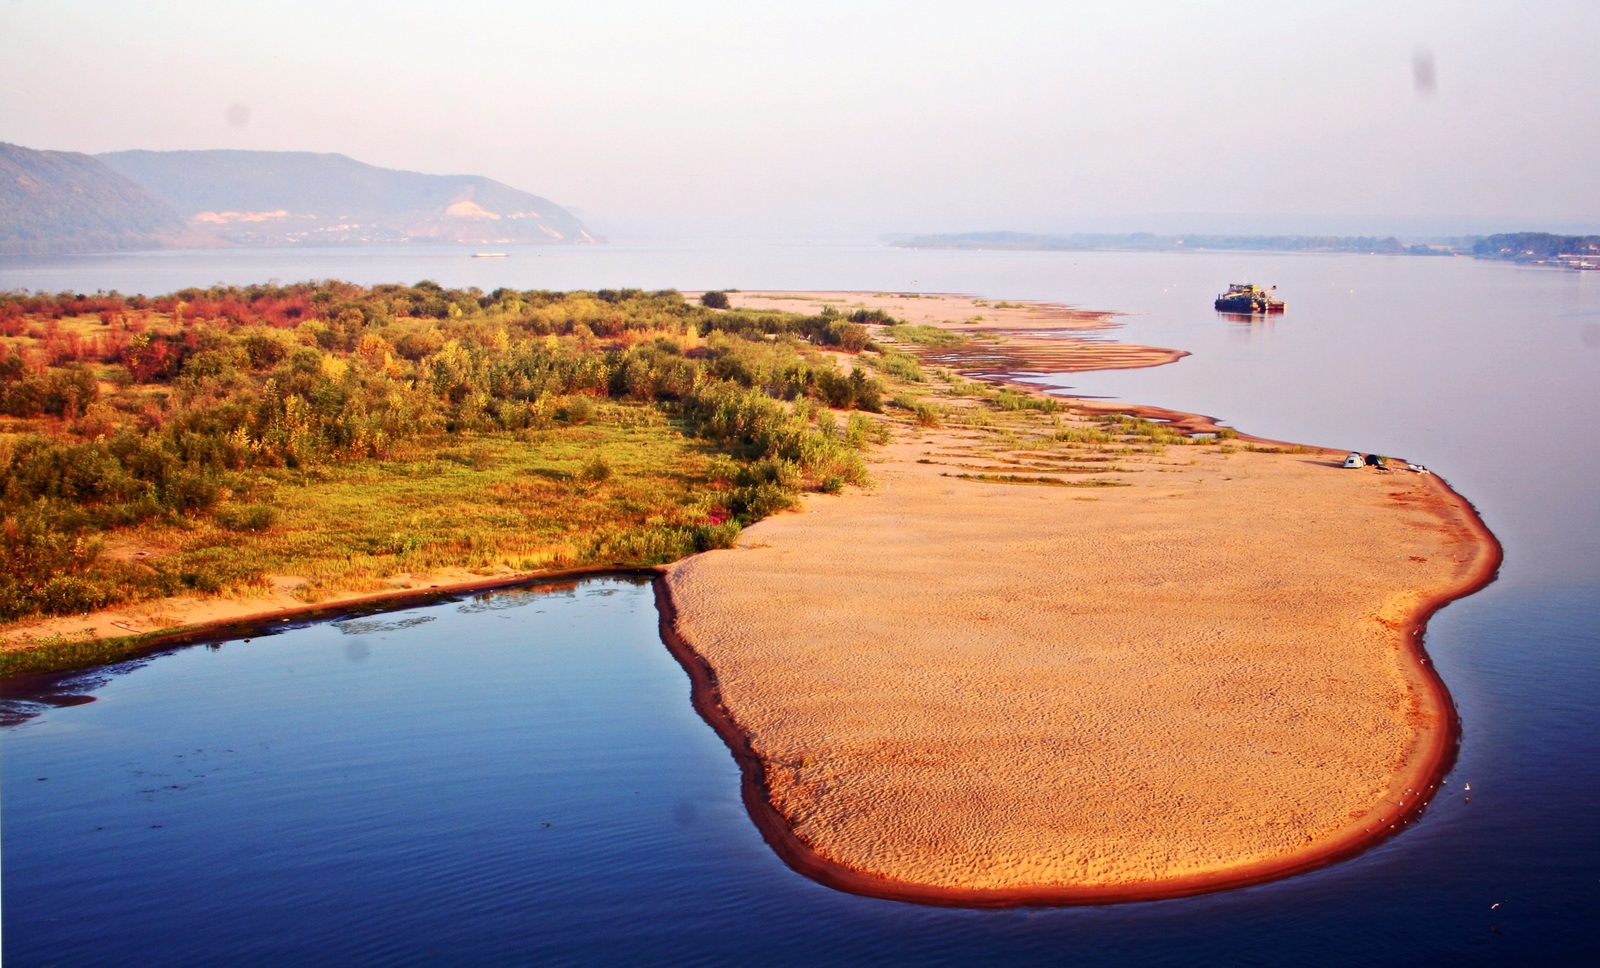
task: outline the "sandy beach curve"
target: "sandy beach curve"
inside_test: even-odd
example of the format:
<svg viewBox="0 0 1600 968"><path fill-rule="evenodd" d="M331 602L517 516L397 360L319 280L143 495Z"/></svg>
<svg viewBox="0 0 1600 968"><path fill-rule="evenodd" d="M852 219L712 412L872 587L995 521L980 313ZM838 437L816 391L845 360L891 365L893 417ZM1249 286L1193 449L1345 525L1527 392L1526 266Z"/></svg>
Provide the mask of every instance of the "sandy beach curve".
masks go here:
<svg viewBox="0 0 1600 968"><path fill-rule="evenodd" d="M735 547L671 565L662 595L663 634L695 682L696 705L728 743L744 770L746 802L761 832L793 868L844 891L927 903L969 905L1098 903L1185 895L1270 880L1346 857L1399 831L1429 802L1453 756L1458 729L1449 696L1421 648L1421 631L1434 610L1492 581L1501 551L1470 505L1433 474L1342 469L1343 451L1265 445L1250 438L1160 449L1116 446L1049 454L1042 439L966 426L905 427L875 467L876 491L809 499L804 510L755 524ZM1097 425L1082 411L1047 425L1057 439ZM1196 433L1214 425L1205 418L1145 408ZM1039 476L1009 472L1021 467L1054 468Z"/></svg>

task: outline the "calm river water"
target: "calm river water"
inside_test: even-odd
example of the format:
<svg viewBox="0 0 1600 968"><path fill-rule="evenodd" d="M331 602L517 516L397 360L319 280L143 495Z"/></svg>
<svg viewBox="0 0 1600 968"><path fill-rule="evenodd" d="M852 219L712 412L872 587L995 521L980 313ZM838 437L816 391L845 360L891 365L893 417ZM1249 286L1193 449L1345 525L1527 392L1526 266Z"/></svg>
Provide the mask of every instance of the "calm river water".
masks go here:
<svg viewBox="0 0 1600 968"><path fill-rule="evenodd" d="M733 759L689 706L687 678L661 645L650 587L621 578L495 594L186 649L95 673L73 687L95 701L54 708L0 732L4 955L8 964L881 964L1431 964L1586 963L1600 951L1600 443L1600 276L1448 259L1336 256L896 251L870 246L724 246L513 250L506 260L473 260L456 248L149 254L0 262L0 288L161 291L193 285L321 278L565 289L633 286L956 291L1126 311L1118 338L1188 349L1195 354L1169 367L1047 380L1070 391L1203 412L1265 436L1399 455L1434 467L1476 504L1507 550L1500 581L1434 618L1426 642L1463 716L1463 749L1445 792L1411 830L1353 860L1282 882L1198 898L1097 908L970 911L929 908L841 895L788 871L765 846L742 809ZM1237 324L1210 311L1210 300L1228 281L1278 284L1290 312L1267 324Z"/></svg>

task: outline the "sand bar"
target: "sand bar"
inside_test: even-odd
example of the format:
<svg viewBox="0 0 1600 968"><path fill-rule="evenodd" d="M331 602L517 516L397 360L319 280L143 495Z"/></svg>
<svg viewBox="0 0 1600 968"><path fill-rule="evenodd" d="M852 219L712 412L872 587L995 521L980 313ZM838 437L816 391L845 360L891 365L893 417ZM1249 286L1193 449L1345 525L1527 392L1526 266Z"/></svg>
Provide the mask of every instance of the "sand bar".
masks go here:
<svg viewBox="0 0 1600 968"><path fill-rule="evenodd" d="M1109 334L1117 325L1115 313L1053 303L988 300L961 294L761 291L728 293L731 305L740 309L777 310L815 314L828 307L847 315L856 309L880 309L906 324L936 326L972 339L964 346L934 350L927 357L929 363L976 375L1068 372L1101 369L1127 369L1164 365L1188 355L1187 351L1114 341Z"/></svg>
<svg viewBox="0 0 1600 968"><path fill-rule="evenodd" d="M1051 455L972 428L905 429L874 468L875 491L810 499L801 513L781 515L748 528L736 549L695 556L668 569L675 644L698 680L699 704L742 761L752 816L791 866L845 891L951 904L1082 903L1181 895L1266 880L1346 856L1399 830L1430 798L1456 742L1452 704L1420 648L1421 626L1437 607L1492 580L1500 549L1469 506L1435 475L1341 469L1344 451L1252 452L1234 442L1124 454L1078 478L1061 469L1105 454ZM994 482L1020 467L1053 467L1062 486Z"/></svg>

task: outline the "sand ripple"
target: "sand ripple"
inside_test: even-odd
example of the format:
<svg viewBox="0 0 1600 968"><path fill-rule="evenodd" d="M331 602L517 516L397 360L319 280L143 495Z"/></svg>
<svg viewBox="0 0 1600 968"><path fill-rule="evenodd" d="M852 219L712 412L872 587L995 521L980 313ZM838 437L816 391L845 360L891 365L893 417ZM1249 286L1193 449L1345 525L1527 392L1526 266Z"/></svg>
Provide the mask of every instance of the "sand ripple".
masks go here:
<svg viewBox="0 0 1600 968"><path fill-rule="evenodd" d="M1419 805L1454 739L1448 698L1411 648L1412 631L1435 605L1488 581L1499 552L1470 509L1435 477L1339 469L1341 454L1226 452L1218 446L1118 457L1122 487L1089 491L956 480L942 462L976 446L972 433L907 431L878 467L875 493L811 499L804 510L752 526L735 549L697 556L671 568L668 580L682 639L713 668L725 714L756 756L757 791L792 839L786 854L852 890L924 898L1066 900L1176 893L1270 876L1369 842Z"/></svg>

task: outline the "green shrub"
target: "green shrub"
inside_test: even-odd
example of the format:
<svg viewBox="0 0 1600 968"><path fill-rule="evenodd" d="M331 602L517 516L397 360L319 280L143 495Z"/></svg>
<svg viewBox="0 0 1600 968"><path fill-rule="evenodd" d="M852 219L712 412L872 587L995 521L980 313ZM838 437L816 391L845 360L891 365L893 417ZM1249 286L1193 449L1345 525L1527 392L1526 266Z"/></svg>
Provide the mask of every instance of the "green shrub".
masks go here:
<svg viewBox="0 0 1600 968"><path fill-rule="evenodd" d="M942 416L939 410L925 401L901 393L890 400L891 405L907 411L911 414L917 426L931 428L940 426L942 422Z"/></svg>
<svg viewBox="0 0 1600 968"><path fill-rule="evenodd" d="M858 409L877 413L882 410L881 398L883 387L881 382L868 376L860 367L854 367L849 378L853 406Z"/></svg>
<svg viewBox="0 0 1600 968"><path fill-rule="evenodd" d="M839 319L831 319L821 328L816 337L817 341L824 345L833 346L852 354L861 352L868 345L870 334L866 327L859 324Z"/></svg>
<svg viewBox="0 0 1600 968"><path fill-rule="evenodd" d="M887 312L880 308L865 309L854 310L848 317L849 322L860 324L891 324L895 321Z"/></svg>
<svg viewBox="0 0 1600 968"><path fill-rule="evenodd" d="M1046 413L1055 413L1061 408L1060 402L1053 398L1030 393L1024 393L1008 388L1002 388L996 393L994 401L999 408L1007 411L1034 410Z"/></svg>
<svg viewBox="0 0 1600 968"><path fill-rule="evenodd" d="M572 425L584 425L593 419L595 412L595 406L592 400L586 396L576 396L569 398L566 404L557 410L557 417Z"/></svg>
<svg viewBox="0 0 1600 968"><path fill-rule="evenodd" d="M893 350L887 350L878 362L879 368L890 375L907 382L921 383L925 381L925 376L917 359L905 353Z"/></svg>
<svg viewBox="0 0 1600 968"><path fill-rule="evenodd" d="M255 504L218 509L215 516L218 523L227 530L239 532L259 532L269 530L277 520L277 510L270 505Z"/></svg>
<svg viewBox="0 0 1600 968"><path fill-rule="evenodd" d="M730 495L729 506L741 523L748 524L794 506L797 492L776 483L760 483L735 489Z"/></svg>
<svg viewBox="0 0 1600 968"><path fill-rule="evenodd" d="M737 520L731 519L723 522L703 524L695 526L692 532L695 552L702 552L710 550L731 548L735 546L741 527Z"/></svg>
<svg viewBox="0 0 1600 968"><path fill-rule="evenodd" d="M608 480L612 475L612 468L603 455L595 454L580 470L577 476L579 480L585 483L599 483Z"/></svg>

